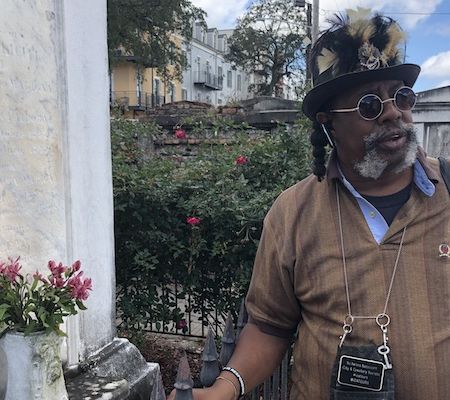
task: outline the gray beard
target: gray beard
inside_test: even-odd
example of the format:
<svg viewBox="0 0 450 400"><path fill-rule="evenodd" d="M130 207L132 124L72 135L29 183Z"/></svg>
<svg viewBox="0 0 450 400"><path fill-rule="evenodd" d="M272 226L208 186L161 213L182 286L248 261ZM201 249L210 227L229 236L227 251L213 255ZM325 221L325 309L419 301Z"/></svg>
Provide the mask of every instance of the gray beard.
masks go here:
<svg viewBox="0 0 450 400"><path fill-rule="evenodd" d="M354 163L354 169L358 172L360 176L367 178L378 179L389 165L389 162L384 158L382 153L377 149L376 145L373 145L381 135L381 132L374 132L365 137L364 139L366 146L366 153L363 160ZM404 156L402 160L397 164L393 170L395 173L399 173L415 163L418 144L416 132L412 123L401 123L400 127L406 132L407 142Z"/></svg>

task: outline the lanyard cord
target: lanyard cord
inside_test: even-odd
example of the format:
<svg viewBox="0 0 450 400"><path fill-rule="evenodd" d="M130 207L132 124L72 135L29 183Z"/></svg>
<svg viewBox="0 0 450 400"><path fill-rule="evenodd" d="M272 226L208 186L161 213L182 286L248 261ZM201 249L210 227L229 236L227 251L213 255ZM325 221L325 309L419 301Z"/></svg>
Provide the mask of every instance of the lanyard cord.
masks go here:
<svg viewBox="0 0 450 400"><path fill-rule="evenodd" d="M338 183L336 181L336 196L338 212L338 217L340 236L341 249L344 277L346 295L348 314L345 319L351 321L355 319L374 319L378 321L378 318L382 315L387 316L386 312L391 294L399 260L405 236L406 230L406 226L404 227L397 255L392 274L388 291L385 302L383 313L376 316L356 316L352 315L351 304L349 290L348 278L346 262L344 243L342 222L339 191Z"/></svg>

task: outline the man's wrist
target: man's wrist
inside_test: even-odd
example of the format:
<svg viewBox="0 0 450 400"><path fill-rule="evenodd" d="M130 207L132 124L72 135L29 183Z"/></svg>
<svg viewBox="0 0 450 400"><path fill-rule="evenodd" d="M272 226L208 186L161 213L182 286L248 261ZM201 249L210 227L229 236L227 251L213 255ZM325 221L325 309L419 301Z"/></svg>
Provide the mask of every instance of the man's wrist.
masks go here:
<svg viewBox="0 0 450 400"><path fill-rule="evenodd" d="M238 387L238 383L233 381L234 376L229 376L229 374L221 374L216 380L214 384L210 389L214 390L215 394L214 398L219 398L222 400L236 400L239 398L239 394L235 388ZM224 379L218 379L222 377Z"/></svg>
<svg viewBox="0 0 450 400"><path fill-rule="evenodd" d="M241 374L234 368L230 366L226 366L221 370L224 372L228 372L232 374L236 379L238 381L239 395L238 397L240 397L244 395L245 393L245 383L243 378Z"/></svg>

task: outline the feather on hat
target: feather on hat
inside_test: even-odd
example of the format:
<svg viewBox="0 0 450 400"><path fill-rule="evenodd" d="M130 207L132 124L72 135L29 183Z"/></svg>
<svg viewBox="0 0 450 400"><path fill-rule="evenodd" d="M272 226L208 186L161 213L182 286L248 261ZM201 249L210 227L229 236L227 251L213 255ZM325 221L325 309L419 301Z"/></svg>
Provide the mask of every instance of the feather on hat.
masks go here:
<svg viewBox="0 0 450 400"><path fill-rule="evenodd" d="M412 86L420 72L420 67L414 64L404 64L404 51L406 36L396 21L391 18L378 14L371 17L370 9L359 8L355 10L347 10L345 15L336 14L330 21L331 27L322 33L311 51L310 58L310 67L314 83L314 87L306 96L303 103L303 109L306 115L312 119L323 104L327 102L343 89L373 80L382 79L399 79ZM320 98L316 89L320 90ZM350 75L352 78L343 78ZM391 71L395 76L390 76ZM328 85L324 90L323 85ZM359 79L355 79L356 73Z"/></svg>

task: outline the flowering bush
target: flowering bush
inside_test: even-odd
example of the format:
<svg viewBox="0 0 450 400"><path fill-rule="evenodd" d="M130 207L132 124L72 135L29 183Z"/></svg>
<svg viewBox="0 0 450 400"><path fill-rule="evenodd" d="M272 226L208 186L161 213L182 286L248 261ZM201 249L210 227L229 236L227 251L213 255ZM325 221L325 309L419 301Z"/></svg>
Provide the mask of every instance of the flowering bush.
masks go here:
<svg viewBox="0 0 450 400"><path fill-rule="evenodd" d="M120 120L112 121L112 132L117 295L117 309L122 328L129 330L143 330L151 325L159 329L185 332L191 325L188 313L193 312L207 317L203 324L214 323L215 315L238 309L241 299L246 293L261 232L263 219L273 201L282 191L310 173L310 153L308 129L304 121L293 127L280 126L275 132L257 132L242 124L210 119L214 126L190 121L189 137L209 139L203 146L189 147L196 156L187 156L185 147L176 155L163 157L153 154L143 154L142 142L167 136L154 123L139 123ZM211 145L214 138L221 139Z"/></svg>
<svg viewBox="0 0 450 400"><path fill-rule="evenodd" d="M36 271L33 275L21 273L21 266L18 258L14 260L9 257L8 262L0 262L0 323L6 324L8 328L29 334L38 331L55 332L59 335L66 335L59 329L64 317L77 314L78 310L86 310L83 301L87 299L92 288L91 279L83 276L80 261L76 261L69 267L51 260L48 264L49 273L46 277Z"/></svg>

